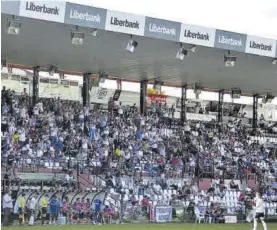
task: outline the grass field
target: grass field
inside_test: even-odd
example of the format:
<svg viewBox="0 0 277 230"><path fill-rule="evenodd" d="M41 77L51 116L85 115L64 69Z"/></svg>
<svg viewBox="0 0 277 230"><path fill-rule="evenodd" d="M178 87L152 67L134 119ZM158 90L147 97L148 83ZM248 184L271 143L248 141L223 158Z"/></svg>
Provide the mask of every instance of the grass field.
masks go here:
<svg viewBox="0 0 277 230"><path fill-rule="evenodd" d="M251 224L220 224L216 225L198 224L125 224L123 225L104 225L100 226L88 225L77 225L55 226L25 226L27 227L18 226L4 227L4 229L17 230L23 228L33 230L43 230L47 229L56 230L74 230L78 229L83 230L100 229L107 230L144 230L247 230L251 229ZM268 226L268 230L277 230L277 223L269 223ZM262 225L259 225L259 230L263 230Z"/></svg>

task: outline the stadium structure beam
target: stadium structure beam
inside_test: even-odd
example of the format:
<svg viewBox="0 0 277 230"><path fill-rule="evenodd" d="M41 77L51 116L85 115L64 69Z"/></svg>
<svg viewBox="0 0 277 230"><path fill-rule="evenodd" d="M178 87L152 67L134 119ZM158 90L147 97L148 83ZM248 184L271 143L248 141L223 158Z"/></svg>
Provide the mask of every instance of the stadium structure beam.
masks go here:
<svg viewBox="0 0 277 230"><path fill-rule="evenodd" d="M258 94L254 94L253 97L253 113L252 126L253 128L257 128L258 114L258 102L259 96Z"/></svg>
<svg viewBox="0 0 277 230"><path fill-rule="evenodd" d="M83 75L83 73L82 72L72 71L63 70L59 69L59 72L61 72L64 74L69 75L73 75L82 77ZM13 64L13 68L16 68L24 70L31 70L32 68L32 66L25 65L19 64ZM124 78L120 77L122 81L137 83L141 83L140 82L139 80L135 80L129 79L126 77ZM180 85L176 84L171 84L167 82L164 79L164 86L180 88ZM203 88L202 91L211 92L218 92L218 89L208 88ZM251 96L254 96L250 93L242 93L241 96L253 97ZM107 78L110 80L114 80L118 79L118 77L110 76ZM194 85L189 85L188 83L187 89L194 89ZM232 91L230 90L225 90L225 94L232 94ZM41 71L43 71L47 72L48 71L46 68L42 68L41 66ZM150 81L147 83L152 84L155 82ZM93 75L98 77L98 74L93 74Z"/></svg>
<svg viewBox="0 0 277 230"><path fill-rule="evenodd" d="M32 88L32 105L35 106L39 99L39 75L40 67L38 66L36 67L34 67L33 70Z"/></svg>
<svg viewBox="0 0 277 230"><path fill-rule="evenodd" d="M147 80L142 80L140 83L140 114L145 115L146 115L147 111L147 103L146 99L147 95Z"/></svg>
<svg viewBox="0 0 277 230"><path fill-rule="evenodd" d="M182 125L186 120L186 107L187 91L187 85L183 85L185 86L182 86L181 91L182 95L181 93L181 119Z"/></svg>
<svg viewBox="0 0 277 230"><path fill-rule="evenodd" d="M83 85L82 92L83 106L88 107L89 109L90 103L90 94L91 78L91 74L89 73L84 73L83 76Z"/></svg>
<svg viewBox="0 0 277 230"><path fill-rule="evenodd" d="M218 93L218 114L217 119L218 123L221 123L223 119L223 108L224 94L224 90L220 90Z"/></svg>

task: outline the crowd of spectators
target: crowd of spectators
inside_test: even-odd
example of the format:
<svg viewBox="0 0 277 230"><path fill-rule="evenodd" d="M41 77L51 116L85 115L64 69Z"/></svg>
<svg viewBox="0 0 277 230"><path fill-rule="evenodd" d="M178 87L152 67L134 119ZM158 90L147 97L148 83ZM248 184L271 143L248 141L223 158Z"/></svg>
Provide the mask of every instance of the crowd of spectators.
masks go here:
<svg viewBox="0 0 277 230"><path fill-rule="evenodd" d="M143 176L141 172L145 172L150 176L161 176L161 178L180 178L188 174L192 178L196 177L230 179L236 178L244 180L248 172L256 174L260 177L267 180L276 176L277 166L276 148L268 140L263 143L251 139L252 131L237 118L232 121L219 125L214 122L188 121L181 125L175 119L167 115L172 112L165 106L157 104L150 109L150 113L146 116L142 116L138 112L136 105L123 107L120 102L118 106L113 107L113 111L105 111L94 108L83 107L79 102L66 100L41 98L35 105L31 107L31 100L26 94L16 95L12 91L2 88L1 123L2 163L14 172L19 165L25 164L42 165L46 162L61 162L60 166L66 169L74 167L76 161L80 162L80 168L98 169L98 173L103 174L110 172L112 176L135 175Z"/></svg>
<svg viewBox="0 0 277 230"><path fill-rule="evenodd" d="M17 178L17 172L22 165L30 165L41 167L58 164L66 173L62 186L69 187L74 178L71 169L86 170L92 174L105 175L105 186L113 189L112 195L124 194L124 200L130 202L133 206L140 203L145 213L150 199L169 204L175 204L179 202L186 202L188 209L194 210L193 215L198 213L198 205L200 211L204 201L206 202L205 216L213 217L212 221L218 222L222 216L221 210L210 197L217 197L224 200L230 189L240 193L238 199L243 207L247 207L247 189L242 191L239 185L235 183L233 179L240 180L240 184L249 179L247 175L255 175L260 185L260 189L265 200L277 202L277 163L276 138L267 138L262 129L252 130L237 118L226 123L218 124L214 121L207 122L190 120L181 125L179 120L174 118L174 107L169 108L166 104L153 103L146 117L139 114L136 105L130 106L124 106L120 103L116 106L109 106L109 110L102 110L94 106L88 108L75 101L42 98L32 107L31 98L25 93L17 95L13 91L3 88L1 95L1 141L2 145L1 154L2 165L8 169L4 179ZM205 193L201 194L197 182L197 178L209 178L213 179L211 186ZM259 134L263 139L255 138ZM228 179L230 181L228 185L224 182Z"/></svg>

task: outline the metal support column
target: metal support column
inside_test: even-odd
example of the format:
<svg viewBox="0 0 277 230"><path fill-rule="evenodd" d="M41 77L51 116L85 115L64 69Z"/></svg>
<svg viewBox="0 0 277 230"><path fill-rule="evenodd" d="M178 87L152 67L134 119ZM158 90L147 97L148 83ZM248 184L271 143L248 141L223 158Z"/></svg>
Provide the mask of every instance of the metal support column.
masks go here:
<svg viewBox="0 0 277 230"><path fill-rule="evenodd" d="M91 81L91 74L89 73L85 73L83 76L83 83L82 94L83 102L83 106L88 107L90 106L90 95L89 91L90 93Z"/></svg>
<svg viewBox="0 0 277 230"><path fill-rule="evenodd" d="M33 72L32 92L32 105L35 106L38 101L39 97L39 73L40 69L38 65L37 67L34 67Z"/></svg>
<svg viewBox="0 0 277 230"><path fill-rule="evenodd" d="M147 95L147 80L144 80L140 82L140 112L142 115L146 115L147 111L147 103L146 99Z"/></svg>
<svg viewBox="0 0 277 230"><path fill-rule="evenodd" d="M221 123L223 120L223 104L224 94L224 90L220 90L218 96L219 96L218 99L218 115L217 119L218 123Z"/></svg>
<svg viewBox="0 0 277 230"><path fill-rule="evenodd" d="M182 125L186 120L186 107L187 91L187 85L183 85L185 86L182 86L181 93L182 93L181 98L181 119Z"/></svg>
<svg viewBox="0 0 277 230"><path fill-rule="evenodd" d="M257 94L253 95L253 115L252 126L253 128L257 128L258 114L258 102L259 96L260 95Z"/></svg>

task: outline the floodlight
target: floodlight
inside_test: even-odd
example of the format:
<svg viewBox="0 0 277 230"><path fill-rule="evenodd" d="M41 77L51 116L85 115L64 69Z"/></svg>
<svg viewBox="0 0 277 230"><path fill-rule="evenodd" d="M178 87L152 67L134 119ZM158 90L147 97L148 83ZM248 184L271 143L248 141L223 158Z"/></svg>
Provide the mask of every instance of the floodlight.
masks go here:
<svg viewBox="0 0 277 230"><path fill-rule="evenodd" d="M98 30L96 29L92 29L90 32L91 35L95 37L99 36L98 35Z"/></svg>
<svg viewBox="0 0 277 230"><path fill-rule="evenodd" d="M176 58L180 59L182 62L187 54L187 50L185 50L185 49L181 47L181 48L178 49L176 56Z"/></svg>
<svg viewBox="0 0 277 230"><path fill-rule="evenodd" d="M224 57L224 62L226 67L234 67L236 64L236 58L235 56L231 56L230 51L231 50L228 50L228 54L225 56Z"/></svg>
<svg viewBox="0 0 277 230"><path fill-rule="evenodd" d="M15 20L10 20L12 21L8 21L7 33L10 35L19 35L21 26L21 23L20 22Z"/></svg>
<svg viewBox="0 0 277 230"><path fill-rule="evenodd" d="M85 34L82 32L74 31L76 32L72 32L72 44L75 45L82 45L84 41Z"/></svg>
<svg viewBox="0 0 277 230"><path fill-rule="evenodd" d="M224 56L224 62L226 67L234 67L236 64L236 57L234 56Z"/></svg>
<svg viewBox="0 0 277 230"><path fill-rule="evenodd" d="M232 91L232 96L231 94L232 99L239 99L241 95L241 89L237 88L233 88Z"/></svg>
<svg viewBox="0 0 277 230"><path fill-rule="evenodd" d="M195 53L196 49L196 46L194 44L190 49L191 52Z"/></svg>
<svg viewBox="0 0 277 230"><path fill-rule="evenodd" d="M136 48L138 44L139 43L131 39L128 43L126 48L129 52L133 53Z"/></svg>
<svg viewBox="0 0 277 230"><path fill-rule="evenodd" d="M183 48L183 44L181 43L180 42L180 47L177 52L176 57L177 58L182 61L183 61L188 52Z"/></svg>

